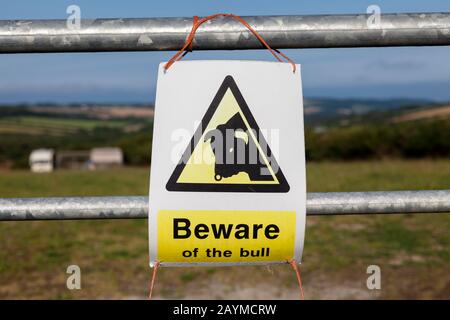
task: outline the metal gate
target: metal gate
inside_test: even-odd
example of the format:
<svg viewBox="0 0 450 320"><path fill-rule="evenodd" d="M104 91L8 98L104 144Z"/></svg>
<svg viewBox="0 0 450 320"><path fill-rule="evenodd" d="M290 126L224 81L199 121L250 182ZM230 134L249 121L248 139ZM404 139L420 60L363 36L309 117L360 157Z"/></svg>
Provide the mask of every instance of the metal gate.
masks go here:
<svg viewBox="0 0 450 320"><path fill-rule="evenodd" d="M265 16L242 17L274 48L327 48L350 47L419 46L431 46L450 45L450 13L414 13L410 14L382 14L378 25L368 24L368 15ZM180 50L192 27L192 18L153 18L149 19L106 19L82 20L80 30L66 27L66 20L34 20L0 21L0 53L98 52L111 51L151 51ZM73 197L69 198L0 198L0 221L25 220L104 219L133 218L147 218L148 197ZM364 214L426 213L450 212L450 190L424 191L307 193L307 215ZM249 31L236 21L224 17L205 24L197 31L193 46L193 50L228 50L263 49L261 43L250 35Z"/></svg>

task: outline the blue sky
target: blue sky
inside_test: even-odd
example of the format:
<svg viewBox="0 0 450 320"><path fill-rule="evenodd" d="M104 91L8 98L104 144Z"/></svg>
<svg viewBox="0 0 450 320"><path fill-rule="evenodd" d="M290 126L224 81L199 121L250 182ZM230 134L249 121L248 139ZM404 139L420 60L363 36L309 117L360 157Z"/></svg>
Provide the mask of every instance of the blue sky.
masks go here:
<svg viewBox="0 0 450 320"><path fill-rule="evenodd" d="M108 102L114 103L131 102L153 102L156 80L156 70L159 62L169 59L174 52L140 52L134 53L27 54L23 55L0 55L0 103L17 102ZM399 97L450 100L450 47L408 47L402 48L309 49L297 50L284 50L289 56L302 65L304 93L306 97L367 98L386 98ZM397 12L450 12L450 0L404 0L342 1L330 0L302 1L298 0L218 1L172 1L132 0L124 1L82 0L76 1L54 0L27 1L23 0L1 0L0 19L63 19L67 17L66 9L69 4L80 5L82 18L151 17L188 16L227 12L243 15L275 15L365 13L368 5L375 4L381 7L382 13ZM184 59L251 59L272 61L273 57L265 51L212 51L191 53Z"/></svg>

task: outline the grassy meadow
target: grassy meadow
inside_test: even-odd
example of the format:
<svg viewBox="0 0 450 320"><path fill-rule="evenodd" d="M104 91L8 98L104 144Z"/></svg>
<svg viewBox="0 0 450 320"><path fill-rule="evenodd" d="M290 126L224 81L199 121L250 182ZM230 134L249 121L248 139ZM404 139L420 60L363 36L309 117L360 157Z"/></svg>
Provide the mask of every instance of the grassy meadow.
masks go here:
<svg viewBox="0 0 450 320"><path fill-rule="evenodd" d="M37 135L44 134L51 136L60 136L77 133L80 130L93 130L100 127L105 128L120 128L126 126L129 122L121 120L111 120L107 122L99 120L93 119L63 118L36 116L12 116L10 117L4 117L0 118L0 133L24 133L24 126L26 129L25 134Z"/></svg>
<svg viewBox="0 0 450 320"><path fill-rule="evenodd" d="M306 299L363 299L411 299L450 299L450 214L426 214L404 215L308 217L302 271ZM142 220L99 221L0 222L0 299L48 298L53 299L111 299L139 299L145 297L150 276L147 248L147 220ZM270 267L160 268L155 289L156 298L269 299L298 298L295 275L288 265ZM377 161L307 163L308 192L427 189L450 189L450 160L418 160L412 161L385 160ZM124 168L112 171L85 172L81 171L59 171L49 174L32 174L27 171L0 171L0 197L112 195L144 195L148 193L149 168ZM66 287L66 267L71 264L80 265L82 272L82 290L69 291ZM366 267L373 264L381 266L382 289L370 291L366 287Z"/></svg>

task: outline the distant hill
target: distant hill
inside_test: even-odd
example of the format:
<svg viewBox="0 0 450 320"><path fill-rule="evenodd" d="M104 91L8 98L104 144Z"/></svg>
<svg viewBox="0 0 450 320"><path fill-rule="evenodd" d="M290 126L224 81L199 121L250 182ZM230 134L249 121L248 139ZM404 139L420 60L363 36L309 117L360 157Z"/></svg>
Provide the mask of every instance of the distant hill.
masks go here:
<svg viewBox="0 0 450 320"><path fill-rule="evenodd" d="M350 124L368 120L376 121L380 117L383 119L398 116L399 110L415 110L425 106L430 107L438 106L438 104L430 100L416 99L345 99L323 98L304 98L304 106L305 124L314 126L323 125ZM59 116L68 117L84 117L98 119L149 118L153 117L154 110L152 105L130 104L97 104L93 103L73 104L65 104L42 103L30 105L4 105L2 109L2 114L6 114L6 109L13 113L21 111L27 114Z"/></svg>
<svg viewBox="0 0 450 320"><path fill-rule="evenodd" d="M28 105L24 104L16 105L0 105L1 110L0 117L7 115L28 115L60 117L82 118L99 119L103 120L114 119L152 119L154 114L154 109L152 105L148 105L132 104L128 105L114 104L91 104L87 103L79 104L57 104L49 103L47 104L36 104Z"/></svg>
<svg viewBox="0 0 450 320"><path fill-rule="evenodd" d="M450 105L441 105L443 106L431 107L423 107L415 109L410 109L406 111L400 113L399 115L392 118L392 122L396 123L412 121L431 119L442 118L450 118Z"/></svg>
<svg viewBox="0 0 450 320"><path fill-rule="evenodd" d="M342 120L357 119L369 114L391 112L395 113L402 109L415 108L423 106L433 106L438 104L430 100L416 99L388 99L384 100L374 99L335 99L329 98L325 99L317 98L306 98L304 102L305 123L310 125L329 124L339 123Z"/></svg>
<svg viewBox="0 0 450 320"><path fill-rule="evenodd" d="M357 99L305 99L305 152L308 160L343 160L396 158L437 157L450 157L450 103L439 105L431 101L399 99L385 100ZM94 147L115 146L122 148L127 165L148 165L150 161L151 137L154 110L152 106L136 105L105 105L93 104L63 105L41 104L42 105L1 106L0 111L0 168L26 168L28 164L28 156L32 150L45 147L57 150L86 150Z"/></svg>
<svg viewBox="0 0 450 320"><path fill-rule="evenodd" d="M101 106L93 106L84 105L80 106L62 106L58 107L40 106L28 107L28 111L39 114L51 114L60 115L62 114L70 116L85 116L91 118L108 120L106 119L140 118L153 118L154 114L154 109L149 106L145 107L143 106L133 106L127 105L123 106L119 105Z"/></svg>

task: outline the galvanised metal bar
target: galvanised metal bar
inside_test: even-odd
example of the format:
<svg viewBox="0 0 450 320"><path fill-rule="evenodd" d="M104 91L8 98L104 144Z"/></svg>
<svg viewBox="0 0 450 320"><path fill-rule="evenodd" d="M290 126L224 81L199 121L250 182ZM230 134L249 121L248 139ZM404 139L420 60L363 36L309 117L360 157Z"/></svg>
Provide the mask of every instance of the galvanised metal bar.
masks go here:
<svg viewBox="0 0 450 320"><path fill-rule="evenodd" d="M365 14L355 15L274 16L259 16L243 17L247 22L257 30L273 48L321 48L346 47L418 46L450 45L450 13L403 13L401 14L382 14L378 25ZM180 50L192 26L192 17L182 18L115 19L82 20L80 30L68 28L65 20L28 20L0 21L0 53L90 52L111 51L147 51ZM197 32L193 46L193 50L250 49L262 49L261 44L244 26L229 18L218 18L202 25Z"/></svg>
<svg viewBox="0 0 450 320"><path fill-rule="evenodd" d="M143 196L122 196L118 197L80 197L58 198L20 198L0 199L0 221L41 220L68 220L91 219L113 219L146 218L148 213L148 198ZM440 190L436 191L352 192L308 193L307 200L307 215L314 215L384 214L407 213L429 213L450 212L450 190Z"/></svg>

